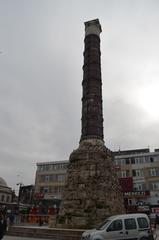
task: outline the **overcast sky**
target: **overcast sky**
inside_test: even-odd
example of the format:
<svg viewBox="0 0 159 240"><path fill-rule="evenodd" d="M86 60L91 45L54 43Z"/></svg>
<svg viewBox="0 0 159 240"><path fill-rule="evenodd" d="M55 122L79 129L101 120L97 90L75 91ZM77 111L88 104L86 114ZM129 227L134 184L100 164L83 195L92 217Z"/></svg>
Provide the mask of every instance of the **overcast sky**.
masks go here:
<svg viewBox="0 0 159 240"><path fill-rule="evenodd" d="M82 89L81 85L83 72L82 73L84 41L84 22L92 19L99 18L102 28L101 40L103 95L104 131L106 146L113 150L121 150L150 147L151 151L159 147L159 111L158 107L159 97L159 0L153 0L54 0L0 0L0 124L0 177L4 178L10 187L17 189L16 183L21 182L25 185L34 184L36 167L37 162L64 160L68 159L72 150L78 147L81 131L81 103Z"/></svg>

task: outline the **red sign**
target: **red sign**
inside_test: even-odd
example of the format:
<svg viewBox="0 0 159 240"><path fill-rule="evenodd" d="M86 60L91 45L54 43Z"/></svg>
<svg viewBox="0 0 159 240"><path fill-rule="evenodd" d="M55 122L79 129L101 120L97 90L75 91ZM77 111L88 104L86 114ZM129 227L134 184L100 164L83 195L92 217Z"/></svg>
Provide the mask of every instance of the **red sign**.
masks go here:
<svg viewBox="0 0 159 240"><path fill-rule="evenodd" d="M159 211L159 208L155 207L157 208L152 208L152 211L153 213L157 213L158 215Z"/></svg>
<svg viewBox="0 0 159 240"><path fill-rule="evenodd" d="M44 194L42 193L35 193L34 198L37 199L43 199L44 198Z"/></svg>
<svg viewBox="0 0 159 240"><path fill-rule="evenodd" d="M122 192L129 192L133 191L133 178L131 177L121 177L123 178L119 178L119 182L121 186L122 190Z"/></svg>

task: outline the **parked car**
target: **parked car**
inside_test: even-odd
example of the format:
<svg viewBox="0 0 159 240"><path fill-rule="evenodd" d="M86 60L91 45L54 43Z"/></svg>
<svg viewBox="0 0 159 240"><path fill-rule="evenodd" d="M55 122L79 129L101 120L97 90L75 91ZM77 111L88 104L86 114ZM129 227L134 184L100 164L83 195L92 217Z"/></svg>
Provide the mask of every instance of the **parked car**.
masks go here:
<svg viewBox="0 0 159 240"><path fill-rule="evenodd" d="M81 240L128 240L126 239L133 240L148 240L153 239L152 230L151 232L150 225L150 221L147 215L145 214L135 213L137 214L128 214L118 215L112 216L107 219L95 229L85 231L82 235Z"/></svg>

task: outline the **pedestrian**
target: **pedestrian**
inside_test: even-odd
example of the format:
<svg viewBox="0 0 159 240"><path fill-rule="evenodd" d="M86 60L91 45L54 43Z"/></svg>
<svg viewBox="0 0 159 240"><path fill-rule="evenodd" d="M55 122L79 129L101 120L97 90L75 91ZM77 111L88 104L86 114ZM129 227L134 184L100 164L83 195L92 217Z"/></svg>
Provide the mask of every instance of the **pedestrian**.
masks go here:
<svg viewBox="0 0 159 240"><path fill-rule="evenodd" d="M156 215L155 222L155 226L156 230L159 230L159 217L157 213Z"/></svg>
<svg viewBox="0 0 159 240"><path fill-rule="evenodd" d="M14 214L12 212L9 216L10 224L12 226L14 222Z"/></svg>
<svg viewBox="0 0 159 240"><path fill-rule="evenodd" d="M3 237L6 231L7 227L7 223L5 215L1 212L0 213L0 240L4 238Z"/></svg>
<svg viewBox="0 0 159 240"><path fill-rule="evenodd" d="M42 226L43 225L43 221L41 215L39 218L39 226Z"/></svg>

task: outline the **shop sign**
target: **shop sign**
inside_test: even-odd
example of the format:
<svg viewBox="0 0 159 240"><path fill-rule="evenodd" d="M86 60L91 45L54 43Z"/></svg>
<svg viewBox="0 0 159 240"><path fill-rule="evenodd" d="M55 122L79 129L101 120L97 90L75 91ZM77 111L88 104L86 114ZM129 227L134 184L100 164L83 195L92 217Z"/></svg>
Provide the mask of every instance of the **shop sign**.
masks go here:
<svg viewBox="0 0 159 240"><path fill-rule="evenodd" d="M123 178L119 178L119 182L121 186L122 190L122 192L132 192L133 190L133 178L131 177L121 177Z"/></svg>
<svg viewBox="0 0 159 240"><path fill-rule="evenodd" d="M52 194L47 193L47 194L44 195L44 199L50 200L55 198L56 197Z"/></svg>
<svg viewBox="0 0 159 240"><path fill-rule="evenodd" d="M139 206L138 205L137 210L142 212L146 212L150 210L149 206Z"/></svg>
<svg viewBox="0 0 159 240"><path fill-rule="evenodd" d="M150 192L148 191L133 191L131 192L124 192L124 196L127 197L143 197L151 195L150 194Z"/></svg>
<svg viewBox="0 0 159 240"><path fill-rule="evenodd" d="M44 194L42 193L36 193L34 196L35 199L43 199L44 198Z"/></svg>
<svg viewBox="0 0 159 240"><path fill-rule="evenodd" d="M152 212L155 213L157 213L158 215L159 211L159 208L152 208Z"/></svg>

